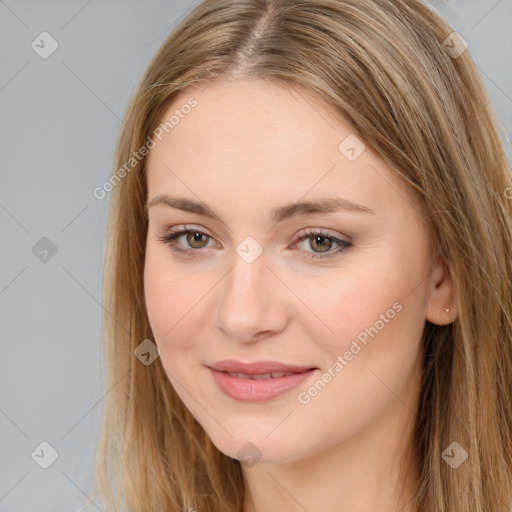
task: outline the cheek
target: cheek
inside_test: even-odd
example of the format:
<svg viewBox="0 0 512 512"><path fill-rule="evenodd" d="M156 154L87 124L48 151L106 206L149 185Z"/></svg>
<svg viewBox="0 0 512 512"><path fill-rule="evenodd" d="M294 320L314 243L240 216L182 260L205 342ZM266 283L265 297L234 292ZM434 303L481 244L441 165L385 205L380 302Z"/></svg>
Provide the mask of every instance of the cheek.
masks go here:
<svg viewBox="0 0 512 512"><path fill-rule="evenodd" d="M336 353L347 350L352 339L365 332L365 328L374 323L391 308L389 315L394 316L393 304L400 295L400 283L382 278L387 273L381 265L369 264L365 267L351 268L349 272L344 270L337 275L329 274L312 279L305 280L294 289L296 294L307 306L302 322L309 327L311 339L321 339L321 343L329 352Z"/></svg>
<svg viewBox="0 0 512 512"><path fill-rule="evenodd" d="M190 348L191 340L197 339L193 332L198 327L197 316L201 314L200 296L196 287L200 283L194 283L194 278L181 274L170 266L168 261L163 263L160 255L154 255L148 250L144 272L144 293L149 322L164 361L168 358L169 353L177 351L184 352Z"/></svg>
<svg viewBox="0 0 512 512"><path fill-rule="evenodd" d="M297 288L297 296L307 298L306 303L309 309L303 317L303 325L308 331L308 337L324 350L331 362L335 362L339 355L347 354L348 366L362 368L370 365L381 366L399 364L395 358L395 364L390 358L392 354L414 357L414 352L417 348L415 341L420 339L424 323L422 319L422 287L418 287L412 294L412 275L416 275L410 262L396 260L396 254L385 255L381 253L380 257L367 262L358 268L352 267L350 273L345 272L336 278L317 278L313 284L311 279Z"/></svg>
<svg viewBox="0 0 512 512"><path fill-rule="evenodd" d="M320 383L316 382L309 387L300 388L297 399L304 412L304 421L311 421L311 429L322 417L327 423L337 417L335 424L346 422L347 436L356 431L382 411L388 404L396 399L392 391L401 396L418 363L422 326L420 294L406 296L411 291L405 275L400 273L384 274L382 268L375 267L376 271L353 275L330 284L335 290L326 297L312 296L311 307L322 320L322 330L318 331L318 321L314 315L309 316L309 336L324 352L322 373L319 377ZM404 395L403 400L407 403L409 399ZM327 329L323 324L327 325L334 333ZM332 430L332 436L339 435ZM316 331L311 327L316 324ZM383 275L391 276L383 279Z"/></svg>

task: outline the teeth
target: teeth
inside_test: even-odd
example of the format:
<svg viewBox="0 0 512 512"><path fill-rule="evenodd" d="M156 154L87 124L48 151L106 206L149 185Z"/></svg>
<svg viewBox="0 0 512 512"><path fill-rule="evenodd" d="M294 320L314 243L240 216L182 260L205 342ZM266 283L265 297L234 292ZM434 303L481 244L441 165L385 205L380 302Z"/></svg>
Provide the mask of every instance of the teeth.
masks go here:
<svg viewBox="0 0 512 512"><path fill-rule="evenodd" d="M264 374L257 374L249 376L249 378L253 379L258 380L268 379L272 377L272 375L271 373L268 373Z"/></svg>
<svg viewBox="0 0 512 512"><path fill-rule="evenodd" d="M273 378L278 378L280 377L293 375L297 372L275 372L271 373L259 374L249 375L241 373L236 373L228 372L229 375L233 377L250 379L257 380Z"/></svg>

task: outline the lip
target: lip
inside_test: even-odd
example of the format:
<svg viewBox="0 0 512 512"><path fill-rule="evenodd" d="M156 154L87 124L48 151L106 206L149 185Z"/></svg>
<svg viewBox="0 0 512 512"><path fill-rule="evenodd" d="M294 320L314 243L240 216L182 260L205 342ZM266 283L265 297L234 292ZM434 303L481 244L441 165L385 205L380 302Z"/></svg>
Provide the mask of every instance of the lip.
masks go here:
<svg viewBox="0 0 512 512"><path fill-rule="evenodd" d="M312 369L316 369L316 367L309 365L292 365L269 360L263 360L251 362L243 362L231 359L225 359L227 360L218 361L211 364L207 365L210 369L222 372L241 373L249 375L283 372L293 372L300 373Z"/></svg>
<svg viewBox="0 0 512 512"><path fill-rule="evenodd" d="M208 366L210 371L217 386L224 394L233 399L244 402L261 402L270 400L296 387L317 372L319 369L309 366L288 365L272 361L258 361L251 363L246 363L230 360L225 360ZM268 373L289 372L295 372L294 375L273 378L255 379L233 376L227 372L251 375Z"/></svg>

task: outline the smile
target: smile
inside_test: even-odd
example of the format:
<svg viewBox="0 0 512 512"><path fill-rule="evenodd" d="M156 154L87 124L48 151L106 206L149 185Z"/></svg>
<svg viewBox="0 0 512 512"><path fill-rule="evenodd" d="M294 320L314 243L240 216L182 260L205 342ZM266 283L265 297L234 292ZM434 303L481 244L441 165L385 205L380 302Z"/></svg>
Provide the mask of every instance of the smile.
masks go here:
<svg viewBox="0 0 512 512"><path fill-rule="evenodd" d="M219 390L227 396L235 400L243 402L261 402L270 400L284 394L294 388L320 370L315 369L311 369L300 372L276 372L261 374L251 374L235 373L210 369L213 379Z"/></svg>

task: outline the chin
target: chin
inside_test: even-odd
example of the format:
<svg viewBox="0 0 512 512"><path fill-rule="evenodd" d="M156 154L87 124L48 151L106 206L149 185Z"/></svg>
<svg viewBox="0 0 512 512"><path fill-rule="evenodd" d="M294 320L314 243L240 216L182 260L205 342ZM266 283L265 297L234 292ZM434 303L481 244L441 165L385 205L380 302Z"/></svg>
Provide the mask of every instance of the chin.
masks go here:
<svg viewBox="0 0 512 512"><path fill-rule="evenodd" d="M255 429L253 436L250 429L246 429L241 433L231 432L233 437L223 431L221 435L211 435L207 430L207 433L215 446L219 451L232 458L244 462L246 467L250 467L256 463L281 464L292 462L302 457L302 455L297 446L298 440L291 435L283 436L275 435L275 432L266 438L261 429Z"/></svg>

